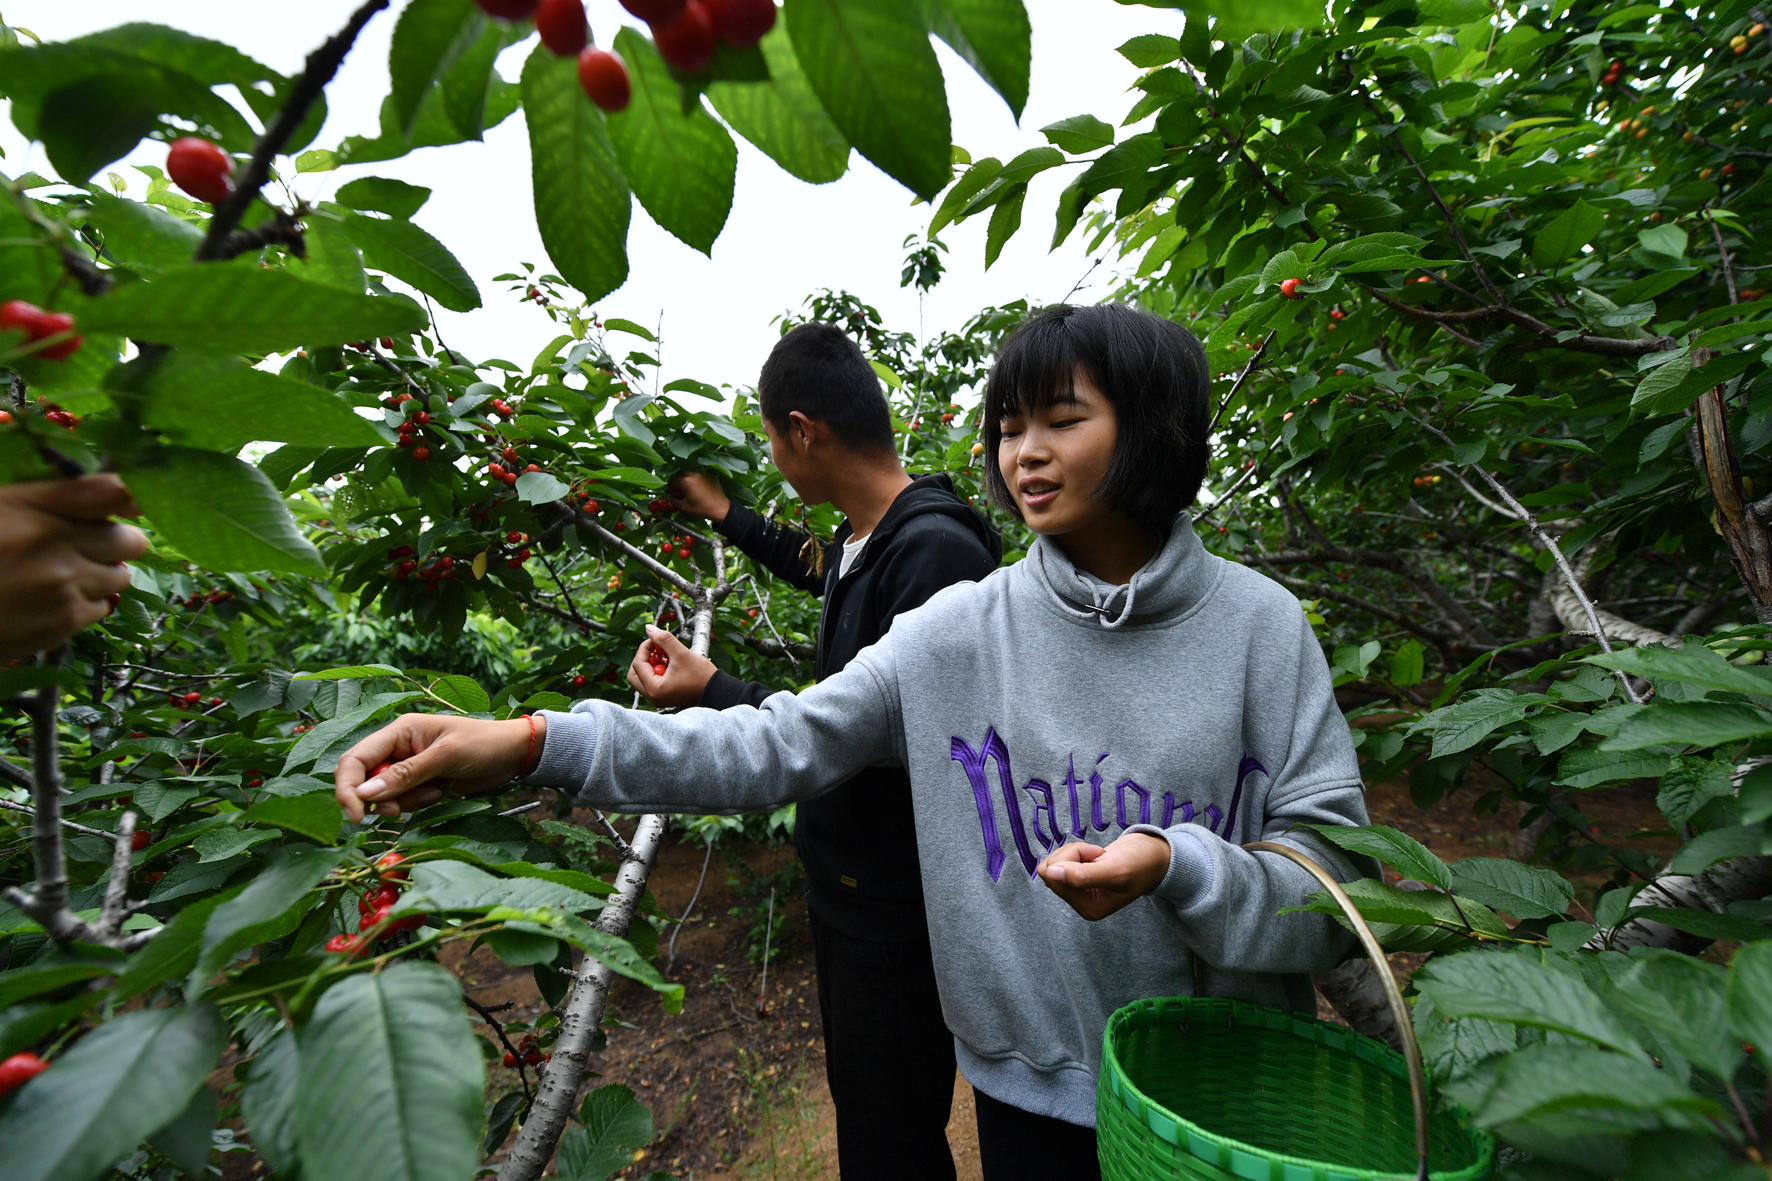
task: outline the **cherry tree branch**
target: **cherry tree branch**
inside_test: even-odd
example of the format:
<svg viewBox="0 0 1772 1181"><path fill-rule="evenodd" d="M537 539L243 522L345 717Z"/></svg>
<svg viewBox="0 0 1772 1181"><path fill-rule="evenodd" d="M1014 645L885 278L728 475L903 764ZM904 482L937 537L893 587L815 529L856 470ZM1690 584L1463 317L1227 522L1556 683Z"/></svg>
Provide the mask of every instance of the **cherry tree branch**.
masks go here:
<svg viewBox="0 0 1772 1181"><path fill-rule="evenodd" d="M1576 597L1590 625L1591 633L1605 652L1612 652L1612 647L1596 608L1586 593L1565 555L1552 536L1537 519L1496 477L1480 464L1469 465L1489 486L1503 504L1520 520L1551 555L1571 593ZM1405 407L1403 412L1424 429L1451 447L1453 441L1446 433ZM1621 671L1614 671L1628 701L1641 705L1646 699L1636 690L1629 677Z"/></svg>
<svg viewBox="0 0 1772 1181"><path fill-rule="evenodd" d="M1235 380L1230 390L1224 398L1207 429L1206 434L1209 437L1236 396L1241 390L1264 357L1267 349L1275 337L1277 330L1270 330Z"/></svg>
<svg viewBox="0 0 1772 1181"><path fill-rule="evenodd" d="M111 839L115 837L114 833L90 827L62 818L58 821L62 827L81 834ZM5 800L0 800L0 808L24 814L31 817L35 817L35 808Z"/></svg>
<svg viewBox="0 0 1772 1181"><path fill-rule="evenodd" d="M335 75L366 22L389 4L389 0L368 0L352 14L345 27L307 57L303 71L277 115L257 142L250 162L232 194L214 211L205 238L195 255L197 261L209 261L229 257L225 251L233 231L270 177L272 162L305 119L309 109Z"/></svg>

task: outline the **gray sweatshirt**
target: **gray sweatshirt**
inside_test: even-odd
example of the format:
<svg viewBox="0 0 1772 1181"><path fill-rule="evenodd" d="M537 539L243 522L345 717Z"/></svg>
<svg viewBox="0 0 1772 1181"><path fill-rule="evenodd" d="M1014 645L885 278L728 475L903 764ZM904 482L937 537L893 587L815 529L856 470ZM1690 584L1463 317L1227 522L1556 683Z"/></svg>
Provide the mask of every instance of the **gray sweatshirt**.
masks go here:
<svg viewBox="0 0 1772 1181"><path fill-rule="evenodd" d="M924 894L942 1003L964 1077L984 1093L1025 1110L1092 1127L1103 1030L1110 1013L1136 998L1171 995L1229 995L1277 1007L1310 1007L1309 973L1339 963L1352 940L1325 915L1275 914L1318 888L1305 872L1280 856L1243 851L1246 841L1279 840L1301 849L1343 879L1359 876L1351 863L1301 823L1364 825L1367 821L1357 761L1323 655L1295 596L1265 576L1206 553L1184 513L1163 549L1125 587L1112 587L1076 569L1044 538L1018 564L939 592L836 674L798 695L782 691L753 706L658 715L585 700L569 714L549 713L542 760L530 780L566 791L583 804L624 812L752 812L819 795L869 765L904 765L912 785ZM1071 839L1105 845L1125 831L1148 832L1169 842L1170 869L1155 893L1094 924L1081 918L1033 873L1044 853Z"/></svg>

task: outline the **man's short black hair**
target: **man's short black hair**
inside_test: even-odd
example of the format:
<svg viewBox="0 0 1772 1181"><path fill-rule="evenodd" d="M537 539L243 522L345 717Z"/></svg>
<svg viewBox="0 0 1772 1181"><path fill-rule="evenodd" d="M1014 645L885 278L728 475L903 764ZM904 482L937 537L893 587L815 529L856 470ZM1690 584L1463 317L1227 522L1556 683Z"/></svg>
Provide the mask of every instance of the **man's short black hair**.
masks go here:
<svg viewBox="0 0 1772 1181"><path fill-rule="evenodd" d="M1165 534L1178 513L1193 504L1207 469L1210 373L1204 350L1196 337L1180 324L1118 303L1088 306L1054 305L1031 317L1005 341L989 374L985 395L984 426L987 486L1000 505L1019 515L996 461L1003 419L1074 399L1073 382L1079 371L1112 403L1119 423L1114 456L1094 496L1110 509Z"/></svg>
<svg viewBox="0 0 1772 1181"><path fill-rule="evenodd" d="M880 380L856 343L838 328L828 323L810 322L792 329L774 346L761 371L757 390L759 406L764 418L783 434L788 428L792 411L829 426L837 440L856 453L892 452L893 438L890 416Z"/></svg>

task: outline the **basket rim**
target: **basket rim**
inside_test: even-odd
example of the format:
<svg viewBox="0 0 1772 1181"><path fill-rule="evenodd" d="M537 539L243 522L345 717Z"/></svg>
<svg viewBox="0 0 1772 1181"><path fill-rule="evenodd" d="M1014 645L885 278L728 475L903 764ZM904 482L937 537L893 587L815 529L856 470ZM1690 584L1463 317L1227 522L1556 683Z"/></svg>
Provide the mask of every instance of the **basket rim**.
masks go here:
<svg viewBox="0 0 1772 1181"><path fill-rule="evenodd" d="M1406 1076L1405 1059L1386 1043L1303 1012L1276 1009L1233 998L1184 996L1145 998L1124 1005L1110 1016L1103 1035L1102 1082L1145 1133L1159 1138L1214 1167L1220 1167L1217 1153L1208 1158L1197 1146L1202 1142L1284 1166L1306 1169L1314 1176L1331 1175L1357 1181L1414 1181L1415 1172L1388 1172L1296 1156L1264 1148L1206 1129L1149 1097L1133 1083L1114 1052L1114 1033L1139 1015L1155 1011L1189 1009L1201 1005L1229 1006L1234 1016L1260 1013L1282 1018L1286 1025L1273 1031L1300 1037L1293 1023L1331 1029L1348 1044L1346 1052L1399 1076ZM1463 1132L1473 1139L1478 1158L1465 1168L1450 1172L1430 1172L1431 1181L1473 1181L1493 1175L1497 1140L1488 1129L1469 1126L1464 1108L1448 1107ZM1178 1134L1173 1142L1161 1135L1145 1116L1148 1108L1174 1124ZM1355 1054L1353 1046L1364 1043L1372 1057ZM1098 1104L1106 1099L1098 1091Z"/></svg>

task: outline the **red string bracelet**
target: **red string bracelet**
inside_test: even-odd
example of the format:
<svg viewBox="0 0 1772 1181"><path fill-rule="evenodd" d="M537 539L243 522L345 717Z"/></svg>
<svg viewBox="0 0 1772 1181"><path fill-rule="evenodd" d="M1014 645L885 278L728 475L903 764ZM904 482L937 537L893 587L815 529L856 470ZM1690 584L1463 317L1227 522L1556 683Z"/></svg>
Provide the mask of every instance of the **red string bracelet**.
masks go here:
<svg viewBox="0 0 1772 1181"><path fill-rule="evenodd" d="M532 715L526 713L523 717L529 726L529 746L523 766L522 775L526 776L534 771L536 759L536 746L537 734L534 720Z"/></svg>

